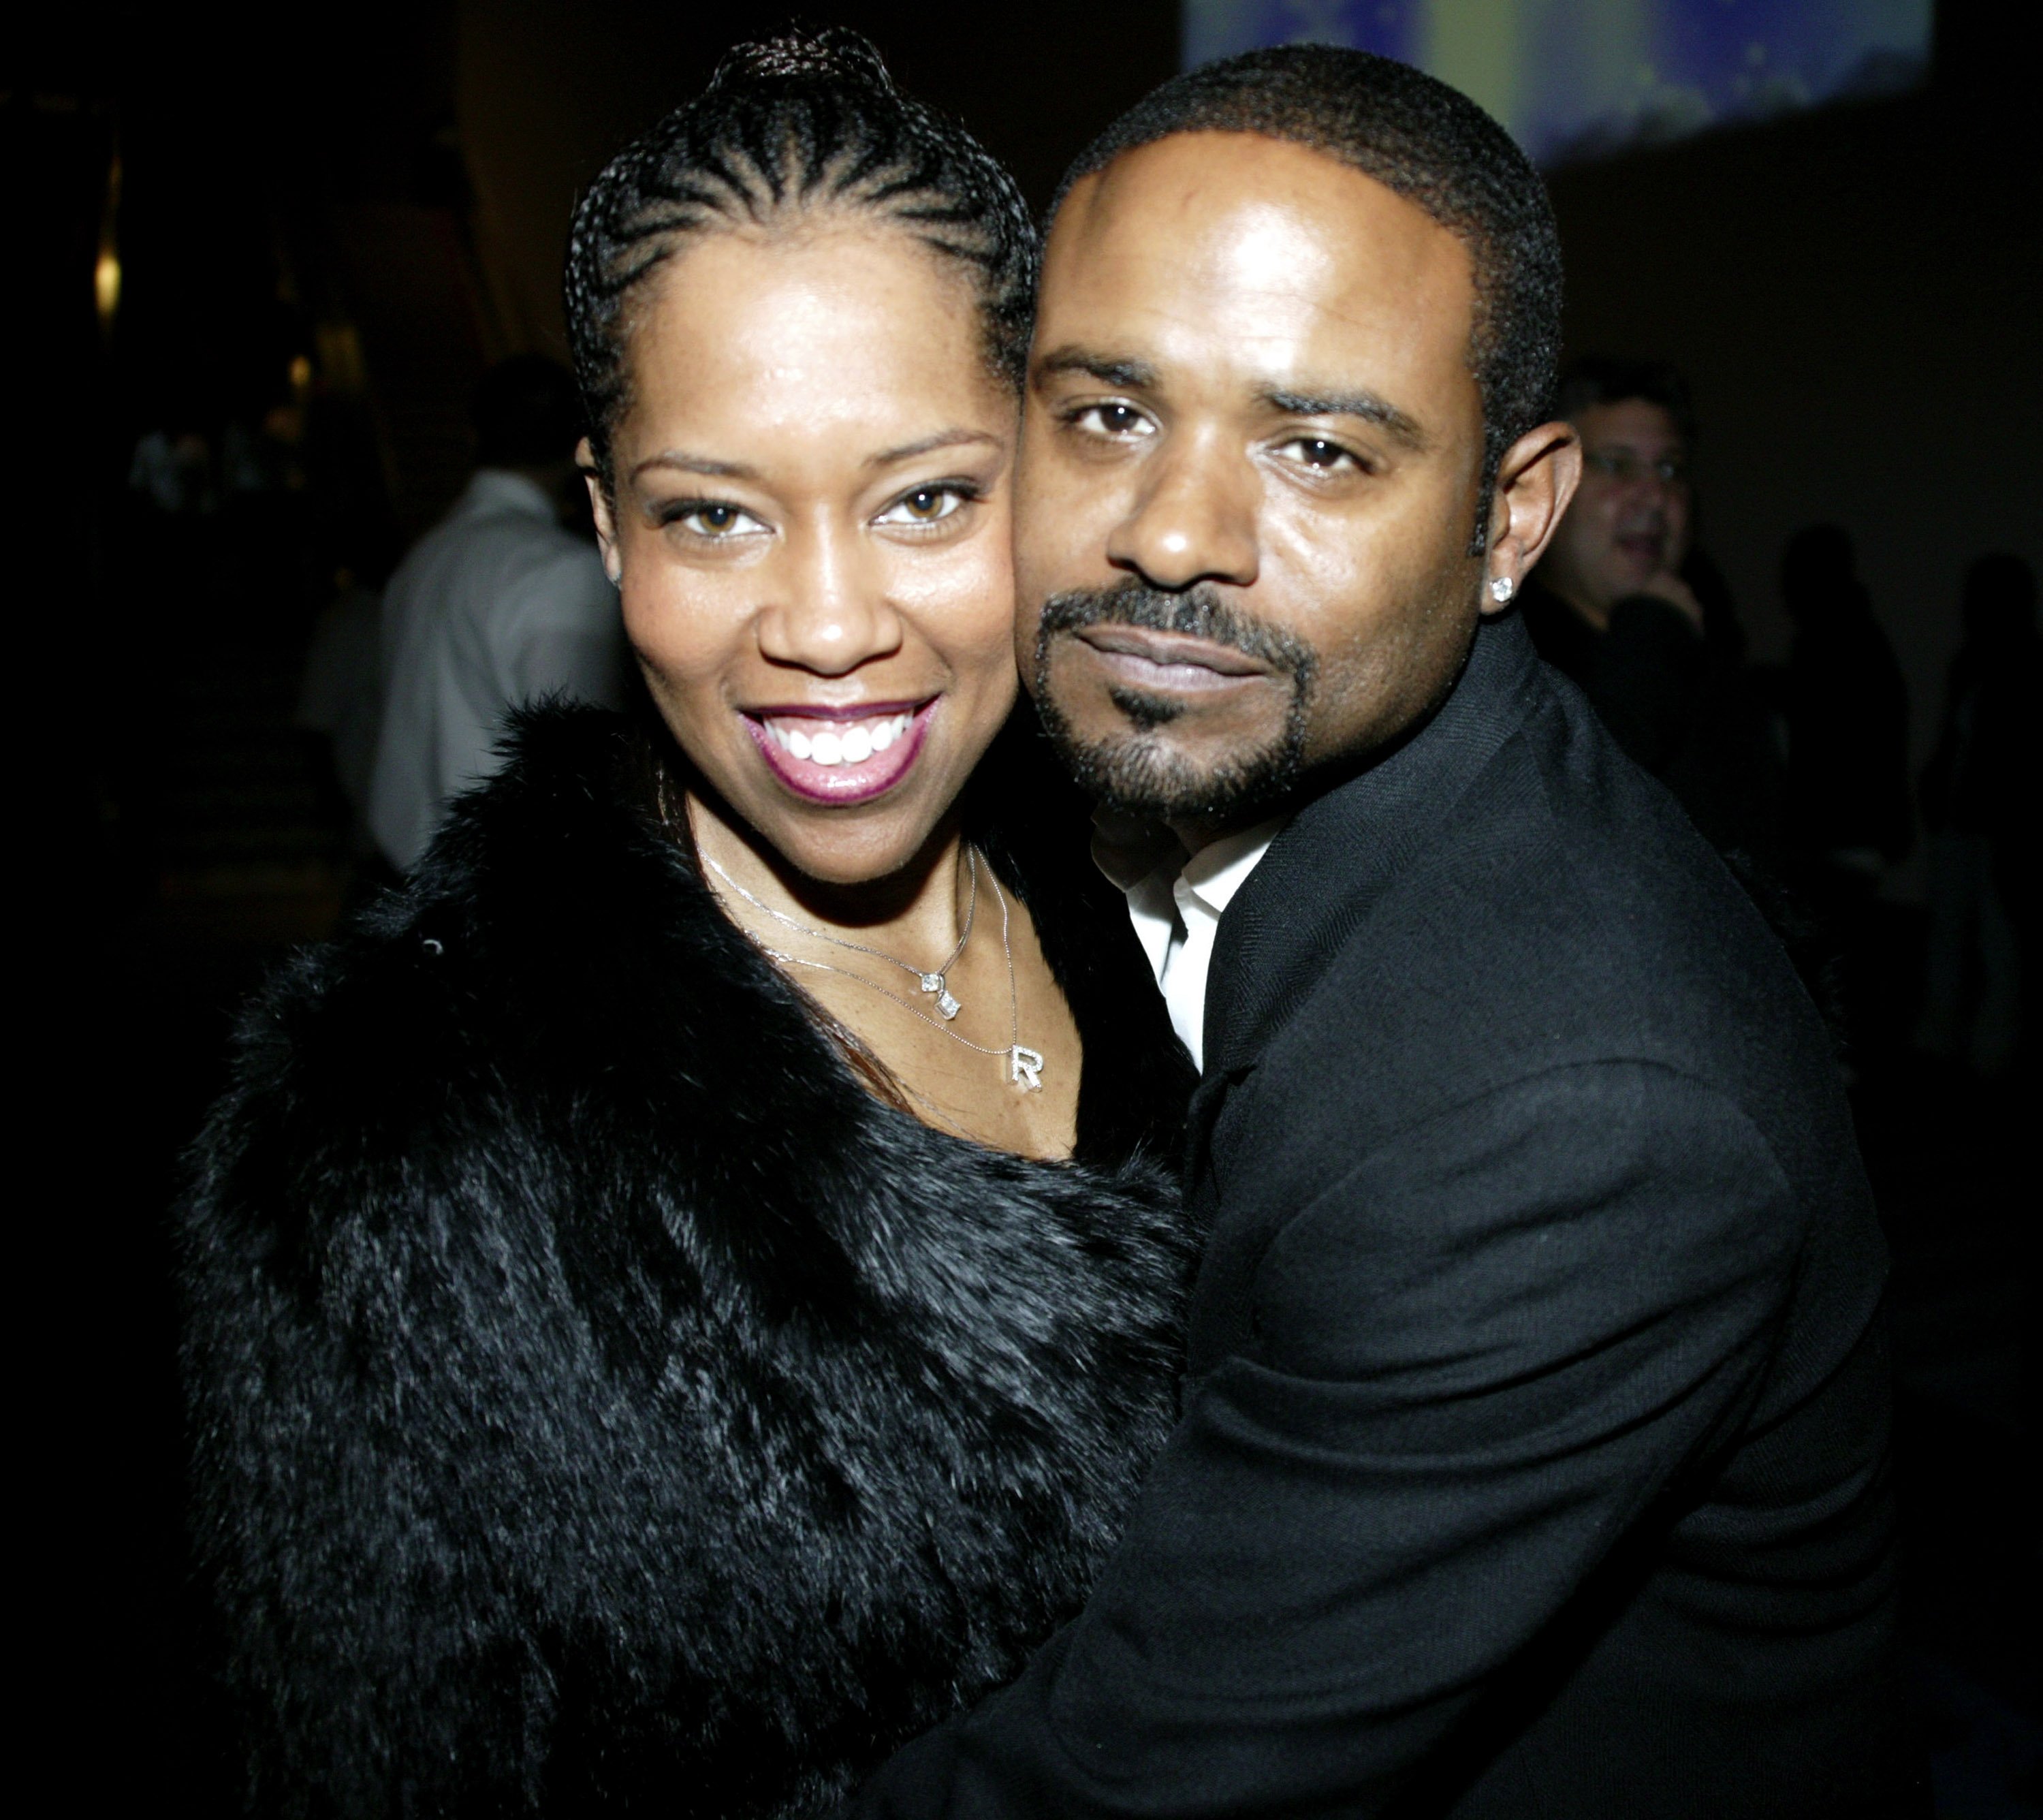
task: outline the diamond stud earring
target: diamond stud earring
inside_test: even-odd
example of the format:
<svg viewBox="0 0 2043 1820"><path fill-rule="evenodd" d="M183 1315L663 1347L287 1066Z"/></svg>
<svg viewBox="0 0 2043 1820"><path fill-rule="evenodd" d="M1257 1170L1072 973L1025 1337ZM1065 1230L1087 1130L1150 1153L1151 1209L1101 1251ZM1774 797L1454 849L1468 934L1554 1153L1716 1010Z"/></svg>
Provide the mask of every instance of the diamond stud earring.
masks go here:
<svg viewBox="0 0 2043 1820"><path fill-rule="evenodd" d="M1499 576L1491 579L1489 584L1489 592L1493 601L1501 605L1508 603L1512 598L1516 590L1516 583L1510 577Z"/></svg>

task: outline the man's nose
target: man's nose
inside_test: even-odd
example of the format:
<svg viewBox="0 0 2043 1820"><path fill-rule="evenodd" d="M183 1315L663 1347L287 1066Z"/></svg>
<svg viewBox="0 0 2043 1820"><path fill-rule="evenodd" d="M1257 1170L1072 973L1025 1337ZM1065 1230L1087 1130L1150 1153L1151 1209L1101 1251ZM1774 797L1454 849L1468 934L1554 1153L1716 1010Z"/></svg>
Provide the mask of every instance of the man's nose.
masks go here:
<svg viewBox="0 0 2043 1820"><path fill-rule="evenodd" d="M1143 465L1140 489L1127 514L1109 536L1106 553L1110 563L1158 588L1175 592L1208 580L1248 587L1255 581L1260 567L1257 515L1262 497L1261 481L1245 451L1225 448L1217 439L1189 439L1176 447L1164 447Z"/></svg>
<svg viewBox="0 0 2043 1820"><path fill-rule="evenodd" d="M792 529L768 578L770 594L755 618L759 647L767 659L827 676L845 675L867 662L894 654L903 643L903 621L885 594L883 576L856 537L828 528Z"/></svg>

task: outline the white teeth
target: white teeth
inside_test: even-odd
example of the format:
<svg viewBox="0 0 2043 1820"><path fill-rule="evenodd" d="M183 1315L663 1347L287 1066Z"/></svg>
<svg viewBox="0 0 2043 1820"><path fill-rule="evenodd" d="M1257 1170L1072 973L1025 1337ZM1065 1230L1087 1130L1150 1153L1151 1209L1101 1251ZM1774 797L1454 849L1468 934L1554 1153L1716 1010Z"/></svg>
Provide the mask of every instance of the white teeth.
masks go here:
<svg viewBox="0 0 2043 1820"><path fill-rule="evenodd" d="M841 763L861 764L876 753L884 751L907 734L914 716L906 713L811 734L769 720L765 724L771 736L795 758L829 768Z"/></svg>

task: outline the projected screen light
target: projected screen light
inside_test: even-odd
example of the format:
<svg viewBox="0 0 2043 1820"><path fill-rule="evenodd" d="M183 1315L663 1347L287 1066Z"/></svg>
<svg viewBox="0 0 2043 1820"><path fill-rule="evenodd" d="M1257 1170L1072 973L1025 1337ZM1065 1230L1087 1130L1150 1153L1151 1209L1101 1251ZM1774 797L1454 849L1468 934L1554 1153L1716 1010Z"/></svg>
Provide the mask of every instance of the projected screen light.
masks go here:
<svg viewBox="0 0 2043 1820"><path fill-rule="evenodd" d="M1927 68L1933 0L1183 0L1184 67L1251 48L1294 42L1327 42L1366 49L1415 64L1464 91L1504 123L1538 162L1548 166L1677 137L1711 126L1769 117L1835 98L1895 92L1918 81Z"/></svg>

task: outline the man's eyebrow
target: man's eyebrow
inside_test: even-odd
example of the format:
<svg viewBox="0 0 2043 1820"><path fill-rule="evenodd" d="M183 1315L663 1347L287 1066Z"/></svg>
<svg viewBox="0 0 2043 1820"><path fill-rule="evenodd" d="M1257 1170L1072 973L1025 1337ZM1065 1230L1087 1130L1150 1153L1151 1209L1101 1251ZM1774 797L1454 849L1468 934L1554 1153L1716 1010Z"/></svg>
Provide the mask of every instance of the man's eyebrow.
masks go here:
<svg viewBox="0 0 2043 1820"><path fill-rule="evenodd" d="M757 470L745 464L719 460L677 450L663 451L634 465L629 474L634 480L648 470L657 467L670 468L712 478L756 480Z"/></svg>
<svg viewBox="0 0 2043 1820"><path fill-rule="evenodd" d="M931 435L868 457L863 465L870 470L887 467L944 448L979 443L999 447L999 439L987 432L959 427L936 432Z"/></svg>
<svg viewBox="0 0 2043 1820"><path fill-rule="evenodd" d="M1152 364L1139 359L1115 356L1068 344L1043 355L1033 363L1033 376L1039 378L1063 373L1088 375L1110 386L1133 389L1154 389L1159 382L1158 371Z"/></svg>
<svg viewBox="0 0 2043 1820"><path fill-rule="evenodd" d="M1274 389L1261 394L1260 401L1274 409L1287 414L1310 417L1352 417L1380 427L1397 441L1416 451L1427 447L1427 439L1417 421L1376 394L1366 392L1305 393Z"/></svg>

